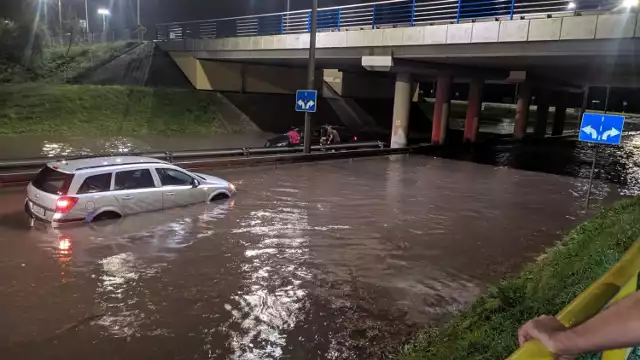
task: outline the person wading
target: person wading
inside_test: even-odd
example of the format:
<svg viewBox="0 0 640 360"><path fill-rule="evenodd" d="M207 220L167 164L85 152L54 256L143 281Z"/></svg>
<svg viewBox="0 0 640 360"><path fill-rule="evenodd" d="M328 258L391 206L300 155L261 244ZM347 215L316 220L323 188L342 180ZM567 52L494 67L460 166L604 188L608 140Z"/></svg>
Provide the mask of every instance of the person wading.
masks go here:
<svg viewBox="0 0 640 360"><path fill-rule="evenodd" d="M341 143L341 141L338 132L329 125L327 127L327 143L330 145L336 145Z"/></svg>
<svg viewBox="0 0 640 360"><path fill-rule="evenodd" d="M289 138L289 142L291 146L296 146L300 145L300 135L297 128L293 126L292 126L290 130L287 134L287 135Z"/></svg>

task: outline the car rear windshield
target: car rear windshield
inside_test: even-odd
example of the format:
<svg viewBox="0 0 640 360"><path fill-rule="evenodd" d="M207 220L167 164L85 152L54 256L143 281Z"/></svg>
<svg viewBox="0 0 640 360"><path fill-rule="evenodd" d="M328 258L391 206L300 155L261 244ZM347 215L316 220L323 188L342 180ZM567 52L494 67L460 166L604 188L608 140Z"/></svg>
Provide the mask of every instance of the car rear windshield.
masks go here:
<svg viewBox="0 0 640 360"><path fill-rule="evenodd" d="M73 174L64 173L51 168L46 165L38 174L31 184L36 188L50 194L54 194L63 195L67 193L70 185L73 178Z"/></svg>

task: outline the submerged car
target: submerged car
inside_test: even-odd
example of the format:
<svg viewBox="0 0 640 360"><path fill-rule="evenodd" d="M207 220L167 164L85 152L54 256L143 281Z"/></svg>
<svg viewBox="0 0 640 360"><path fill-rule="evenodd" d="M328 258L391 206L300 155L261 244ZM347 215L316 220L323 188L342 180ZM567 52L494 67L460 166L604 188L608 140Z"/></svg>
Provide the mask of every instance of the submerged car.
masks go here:
<svg viewBox="0 0 640 360"><path fill-rule="evenodd" d="M166 162L152 158L131 156L89 158L48 163L28 186L25 212L34 219L50 222L55 226L62 223L86 221L87 222L121 217L138 213L160 210L232 197L236 190L235 186L229 182L213 176L188 171Z"/></svg>

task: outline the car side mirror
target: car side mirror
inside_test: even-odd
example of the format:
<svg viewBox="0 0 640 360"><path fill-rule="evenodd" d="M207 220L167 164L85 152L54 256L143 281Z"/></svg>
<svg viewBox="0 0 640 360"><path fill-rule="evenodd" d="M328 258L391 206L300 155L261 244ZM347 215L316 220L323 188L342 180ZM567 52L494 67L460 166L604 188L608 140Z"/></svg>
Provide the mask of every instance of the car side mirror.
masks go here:
<svg viewBox="0 0 640 360"><path fill-rule="evenodd" d="M196 179L194 178L192 181L192 187L194 188L198 188L200 186L200 182Z"/></svg>

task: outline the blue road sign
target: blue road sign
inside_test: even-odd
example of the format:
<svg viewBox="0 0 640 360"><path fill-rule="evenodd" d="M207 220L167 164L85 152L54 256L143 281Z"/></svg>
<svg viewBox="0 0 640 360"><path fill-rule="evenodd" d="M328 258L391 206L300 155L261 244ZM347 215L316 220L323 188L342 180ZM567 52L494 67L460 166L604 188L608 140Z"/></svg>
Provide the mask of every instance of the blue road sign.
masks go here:
<svg viewBox="0 0 640 360"><path fill-rule="evenodd" d="M296 95L296 99L295 110L299 112L316 112L317 106L317 90L297 90Z"/></svg>
<svg viewBox="0 0 640 360"><path fill-rule="evenodd" d="M615 145L621 144L622 132L625 118L623 116L592 113L585 113L583 116L579 134L579 140L581 141L604 144Z"/></svg>

